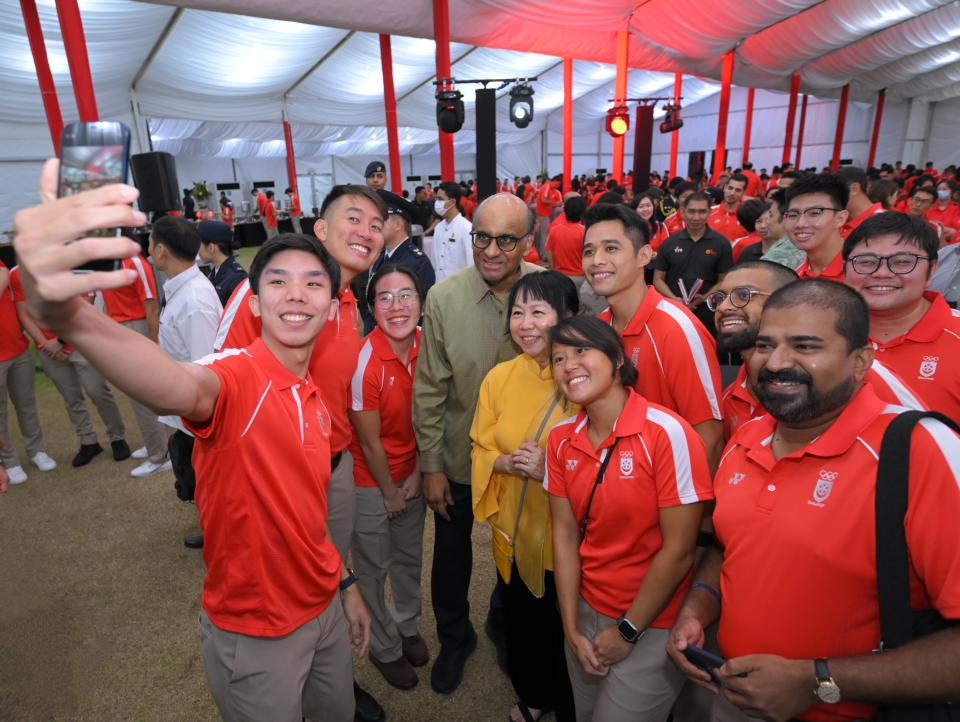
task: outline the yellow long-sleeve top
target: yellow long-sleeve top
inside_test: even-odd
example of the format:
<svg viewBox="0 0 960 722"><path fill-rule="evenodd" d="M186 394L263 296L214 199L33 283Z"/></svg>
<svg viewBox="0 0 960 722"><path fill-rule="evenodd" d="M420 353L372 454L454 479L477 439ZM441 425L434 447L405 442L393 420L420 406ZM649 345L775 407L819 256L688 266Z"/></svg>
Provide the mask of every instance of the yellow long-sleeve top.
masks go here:
<svg viewBox="0 0 960 722"><path fill-rule="evenodd" d="M488 521L493 529L493 553L499 573L505 581L510 581L512 562L516 563L522 580L535 597L544 595L544 570L553 570L552 529L548 495L539 479L529 479L521 504L524 477L494 472L494 461L502 454L511 455L525 440L534 441L545 415L550 414L537 441L541 449L545 448L550 429L559 422L578 412L579 408L562 398L549 410L558 395L550 365L542 371L536 361L526 353L493 367L482 382L470 435L472 442L472 489L474 514L478 522Z"/></svg>

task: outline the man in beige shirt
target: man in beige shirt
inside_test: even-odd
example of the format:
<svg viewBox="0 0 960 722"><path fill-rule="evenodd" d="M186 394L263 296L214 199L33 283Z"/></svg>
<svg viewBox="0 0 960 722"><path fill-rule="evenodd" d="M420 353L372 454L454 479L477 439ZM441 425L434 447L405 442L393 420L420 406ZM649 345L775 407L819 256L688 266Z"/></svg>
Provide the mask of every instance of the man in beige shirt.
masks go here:
<svg viewBox="0 0 960 722"><path fill-rule="evenodd" d="M424 497L435 513L435 538L431 591L441 649L431 672L431 685L436 692L450 693L460 685L465 660L475 648L477 637L469 619L468 593L472 567L472 533L473 522L470 463L471 443L469 434L481 382L492 366L519 354L506 331L507 313L506 300L510 287L523 275L543 269L522 261L532 242L533 225L528 207L515 195L500 193L485 200L475 211L472 229L473 264L432 287L424 309L422 344L413 387L413 422L421 457Z"/></svg>

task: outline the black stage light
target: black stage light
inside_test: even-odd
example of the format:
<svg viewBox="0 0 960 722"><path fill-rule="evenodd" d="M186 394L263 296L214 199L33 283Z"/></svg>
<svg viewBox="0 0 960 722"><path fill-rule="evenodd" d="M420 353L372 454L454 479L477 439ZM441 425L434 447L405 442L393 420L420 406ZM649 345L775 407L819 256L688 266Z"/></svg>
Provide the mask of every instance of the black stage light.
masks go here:
<svg viewBox="0 0 960 722"><path fill-rule="evenodd" d="M670 133L683 127L684 123L680 116L681 110L679 105L668 104L664 107L666 114L664 119L660 125L660 129L661 133Z"/></svg>
<svg viewBox="0 0 960 722"><path fill-rule="evenodd" d="M616 138L624 136L628 132L630 125L629 112L625 104L615 105L615 106L608 110L606 117L606 130L612 137Z"/></svg>
<svg viewBox="0 0 960 722"><path fill-rule="evenodd" d="M465 116L464 105L461 92L454 89L438 90L436 96L437 103L436 110L437 123L440 129L448 133L455 133L462 128Z"/></svg>
<svg viewBox="0 0 960 722"><path fill-rule="evenodd" d="M525 83L516 84L511 90L510 95L509 115L511 122L519 128L524 128L528 126L533 119L534 111L534 105L533 101L534 89L529 85Z"/></svg>

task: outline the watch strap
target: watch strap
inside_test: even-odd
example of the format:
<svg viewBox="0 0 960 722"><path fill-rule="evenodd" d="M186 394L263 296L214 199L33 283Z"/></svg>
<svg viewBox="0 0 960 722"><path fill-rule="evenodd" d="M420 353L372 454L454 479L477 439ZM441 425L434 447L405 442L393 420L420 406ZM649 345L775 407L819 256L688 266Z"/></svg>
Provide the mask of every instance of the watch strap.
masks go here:
<svg viewBox="0 0 960 722"><path fill-rule="evenodd" d="M358 581L358 578L353 570L349 568L347 568L348 575L339 582L339 587L340 591L344 591Z"/></svg>
<svg viewBox="0 0 960 722"><path fill-rule="evenodd" d="M818 682L831 682L831 675L829 671L828 663L826 658L814 659L815 675Z"/></svg>

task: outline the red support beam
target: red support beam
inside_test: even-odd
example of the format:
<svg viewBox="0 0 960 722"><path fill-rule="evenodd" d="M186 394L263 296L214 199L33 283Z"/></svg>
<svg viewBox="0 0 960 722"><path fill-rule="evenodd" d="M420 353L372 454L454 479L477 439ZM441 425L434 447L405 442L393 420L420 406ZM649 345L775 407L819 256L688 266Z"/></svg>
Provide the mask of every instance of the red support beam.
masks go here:
<svg viewBox="0 0 960 722"><path fill-rule="evenodd" d="M294 194L298 194L297 174L295 164L295 154L290 123L284 118L283 126L286 154L286 161L288 177L288 184Z"/></svg>
<svg viewBox="0 0 960 722"><path fill-rule="evenodd" d="M805 127L805 123L808 104L808 95L804 94L802 98L801 105L800 119L797 136L797 144L795 160L795 165L798 169L800 168L803 143Z"/></svg>
<svg viewBox="0 0 960 722"><path fill-rule="evenodd" d="M671 132L671 148L669 174L671 178L676 177L679 146L679 129ZM678 100L682 94L682 73L675 73L674 94L675 101L679 102Z"/></svg>
<svg viewBox="0 0 960 722"><path fill-rule="evenodd" d="M793 138L794 126L800 81L800 76L799 71L795 71L792 77L790 94L786 121L785 136L781 165L785 165L789 163L791 154Z"/></svg>
<svg viewBox="0 0 960 722"><path fill-rule="evenodd" d="M876 109L872 133L867 162L867 167L873 167L874 165L880 130L882 121L885 102L885 95L886 89L881 89L878 94Z"/></svg>
<svg viewBox="0 0 960 722"><path fill-rule="evenodd" d="M384 94L391 188L395 194L402 195L402 173L399 147L397 113L397 104L394 85L392 66L392 48L390 34L379 34Z"/></svg>
<svg viewBox="0 0 960 722"><path fill-rule="evenodd" d="M447 79L452 75L450 55L450 37L448 0L433 0L434 37L436 44L436 64L438 80ZM454 135L438 129L441 171L443 181L453 181L455 174Z"/></svg>
<svg viewBox="0 0 960 722"><path fill-rule="evenodd" d="M99 120L92 78L82 22L77 0L56 0L56 5L62 37L67 58L80 120L84 122L94 122Z"/></svg>
<svg viewBox="0 0 960 722"><path fill-rule="evenodd" d="M839 168L841 155L849 97L850 85L849 83L843 87L841 95L838 113L837 126L833 150L833 154L831 164L831 170L835 171Z"/></svg>
<svg viewBox="0 0 960 722"><path fill-rule="evenodd" d="M718 118L717 138L714 156L713 178L715 182L725 168L726 145L726 139L731 92L731 88L734 65L734 51L730 51L724 55L721 82L721 91Z"/></svg>
<svg viewBox="0 0 960 722"><path fill-rule="evenodd" d="M624 104L627 93L627 86L629 35L628 30L620 30L617 34L616 77L615 82L615 105ZM625 135L613 139L612 168L611 175L619 184L623 184L623 171L625 140Z"/></svg>
<svg viewBox="0 0 960 722"><path fill-rule="evenodd" d="M21 9L29 42L33 57L46 116L55 152L59 157L60 151L60 142L63 126L63 122L56 89L48 61L42 29L39 18L35 0L20 0Z"/></svg>
<svg viewBox="0 0 960 722"><path fill-rule="evenodd" d="M742 158L742 164L749 162L749 156L752 128L753 114L755 95L755 88L748 88L746 106L745 125Z"/></svg>
<svg viewBox="0 0 960 722"><path fill-rule="evenodd" d="M563 114L563 193L565 194L571 191L572 175L573 99L572 91L573 79L573 58L564 58L563 63L563 81L564 85Z"/></svg>

